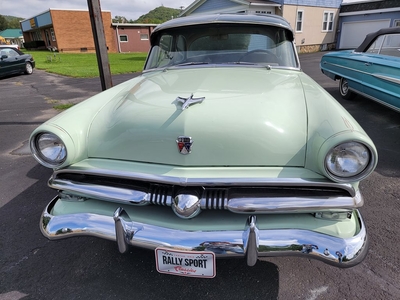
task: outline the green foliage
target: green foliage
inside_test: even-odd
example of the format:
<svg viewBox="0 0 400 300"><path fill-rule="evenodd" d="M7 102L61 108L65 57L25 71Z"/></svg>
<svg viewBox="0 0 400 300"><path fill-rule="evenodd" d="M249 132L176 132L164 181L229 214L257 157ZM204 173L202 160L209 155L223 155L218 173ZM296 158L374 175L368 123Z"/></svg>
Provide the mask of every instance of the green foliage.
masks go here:
<svg viewBox="0 0 400 300"><path fill-rule="evenodd" d="M128 21L125 17L121 16L115 16L112 20L113 23L130 23L134 22L132 20Z"/></svg>
<svg viewBox="0 0 400 300"><path fill-rule="evenodd" d="M146 23L146 24L150 23L159 24L174 18L178 17L181 11L180 9L169 8L162 6L160 6L152 10L135 21L135 23Z"/></svg>
<svg viewBox="0 0 400 300"><path fill-rule="evenodd" d="M20 24L19 21L23 20L23 18L15 17L14 16L0 15L0 31L2 31L6 29L18 29L20 28Z"/></svg>
<svg viewBox="0 0 400 300"><path fill-rule="evenodd" d="M2 31L6 29L7 29L8 24L7 21L4 16L0 15L0 31Z"/></svg>
<svg viewBox="0 0 400 300"><path fill-rule="evenodd" d="M155 24L160 24L173 18L179 17L178 16L182 11L181 9L167 8L169 7L160 6L151 11L146 14L141 16L139 19L135 20L129 20L129 21L123 16L115 16L115 18L113 18L113 22L116 23L132 23Z"/></svg>
<svg viewBox="0 0 400 300"><path fill-rule="evenodd" d="M83 78L98 77L99 73L97 59L95 53L52 53L48 51L25 51L33 56L36 63L36 68L52 73L73 77ZM109 53L108 56L112 75L113 74L124 74L142 71L146 59L147 53Z"/></svg>

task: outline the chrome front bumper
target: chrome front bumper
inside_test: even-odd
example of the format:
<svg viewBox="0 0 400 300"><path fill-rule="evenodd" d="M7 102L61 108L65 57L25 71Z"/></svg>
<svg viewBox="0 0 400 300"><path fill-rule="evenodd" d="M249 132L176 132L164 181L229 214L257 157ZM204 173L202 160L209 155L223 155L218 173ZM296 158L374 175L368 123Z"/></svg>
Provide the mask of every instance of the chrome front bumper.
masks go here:
<svg viewBox="0 0 400 300"><path fill-rule="evenodd" d="M51 240L80 236L93 236L117 242L120 253L126 252L130 246L152 249L159 247L169 248L173 250L198 251L213 251L218 258L244 257L249 266L254 265L259 257L295 256L316 259L335 266L344 268L353 266L361 262L367 254L368 248L368 239L366 230L360 213L356 210L354 215L359 223L359 231L354 237L344 239L308 230L298 229L277 229L259 230L257 226L257 219L255 215L248 216L246 228L241 231L189 231L166 228L133 221L123 208L117 206L114 216L86 213L80 213L54 216L50 213L52 208L59 198L55 197L49 204L41 216L40 227L44 236Z"/></svg>

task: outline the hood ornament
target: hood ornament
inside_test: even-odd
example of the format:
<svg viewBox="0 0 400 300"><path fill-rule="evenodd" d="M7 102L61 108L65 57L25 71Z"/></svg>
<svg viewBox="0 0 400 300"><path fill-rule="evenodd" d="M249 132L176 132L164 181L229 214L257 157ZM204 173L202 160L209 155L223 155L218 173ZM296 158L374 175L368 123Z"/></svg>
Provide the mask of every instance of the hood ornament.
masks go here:
<svg viewBox="0 0 400 300"><path fill-rule="evenodd" d="M176 141L178 148L179 152L184 155L191 153L191 149L193 142L191 138L192 137L183 136L179 136Z"/></svg>
<svg viewBox="0 0 400 300"><path fill-rule="evenodd" d="M182 105L181 109L184 110L190 106L191 104L200 103L205 99L205 97L197 98L193 98L193 94L191 94L191 96L187 98L179 97L176 98L176 102L177 101L183 104Z"/></svg>

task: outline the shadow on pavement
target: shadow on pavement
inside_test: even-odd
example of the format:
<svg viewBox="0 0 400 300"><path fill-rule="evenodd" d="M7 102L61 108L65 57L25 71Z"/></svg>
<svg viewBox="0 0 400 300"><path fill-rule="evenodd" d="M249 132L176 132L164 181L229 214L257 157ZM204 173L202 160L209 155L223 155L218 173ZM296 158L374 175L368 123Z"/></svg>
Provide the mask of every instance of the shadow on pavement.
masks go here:
<svg viewBox="0 0 400 300"><path fill-rule="evenodd" d="M81 237L49 242L39 231L39 217L47 204L55 195L55 191L45 186L50 174L49 170L37 164L26 175L39 181L32 185L0 209L0 247L1 251L0 260L0 296L11 292L29 295L21 299L175 299L277 299L279 288L279 274L277 266L269 262L260 261L253 267L248 267L243 259L217 259L217 276L213 279L199 279L159 274L156 270L154 251L132 248L130 252L124 255L118 252L116 243L92 237Z"/></svg>

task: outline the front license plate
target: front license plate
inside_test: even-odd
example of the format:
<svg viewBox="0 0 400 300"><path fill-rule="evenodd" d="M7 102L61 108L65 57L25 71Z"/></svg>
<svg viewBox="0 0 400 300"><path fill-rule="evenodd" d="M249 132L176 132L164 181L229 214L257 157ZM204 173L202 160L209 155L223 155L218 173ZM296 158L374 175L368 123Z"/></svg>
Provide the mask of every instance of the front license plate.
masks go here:
<svg viewBox="0 0 400 300"><path fill-rule="evenodd" d="M156 262L156 267L158 272L166 274L190 277L212 278L216 276L215 259L215 255L213 252L191 251L179 251L162 248L158 248L155 250Z"/></svg>

